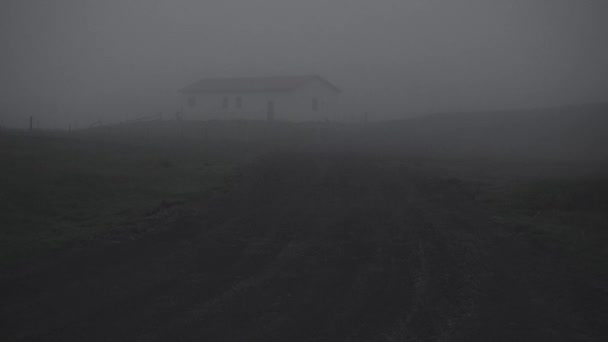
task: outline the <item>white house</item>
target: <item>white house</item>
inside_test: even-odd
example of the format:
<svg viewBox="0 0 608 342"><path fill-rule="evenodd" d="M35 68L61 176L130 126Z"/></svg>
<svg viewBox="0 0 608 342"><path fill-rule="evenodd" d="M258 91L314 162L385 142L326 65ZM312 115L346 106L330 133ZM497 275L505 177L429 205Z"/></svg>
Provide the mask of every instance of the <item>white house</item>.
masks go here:
<svg viewBox="0 0 608 342"><path fill-rule="evenodd" d="M183 118L207 120L212 119L240 119L263 120L300 121L319 121L334 120L336 113L337 98L342 91L326 80L318 76L294 76L204 79L199 81L180 90L184 105Z"/></svg>

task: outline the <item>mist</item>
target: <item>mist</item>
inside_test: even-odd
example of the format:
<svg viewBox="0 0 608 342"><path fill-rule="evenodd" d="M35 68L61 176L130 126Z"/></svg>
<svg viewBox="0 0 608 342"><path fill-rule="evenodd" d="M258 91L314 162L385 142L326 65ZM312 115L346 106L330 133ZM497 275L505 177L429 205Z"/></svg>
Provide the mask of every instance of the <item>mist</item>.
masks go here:
<svg viewBox="0 0 608 342"><path fill-rule="evenodd" d="M608 101L608 45L606 41L608 4L600 0L516 0L512 1L460 0L305 1L258 0L250 1L146 1L142 0L120 1L27 1L7 0L0 4L0 89L0 126L26 127L29 116L34 116L41 128L61 128L68 124L85 127L95 121L114 122L144 115L173 112L179 108L178 89L201 78L303 74L320 74L343 88L343 111L357 115L367 111L374 120L404 118L434 112L471 111L521 108Z"/></svg>
<svg viewBox="0 0 608 342"><path fill-rule="evenodd" d="M511 341L608 341L608 66L608 0L0 0L0 336L3 341Z"/></svg>

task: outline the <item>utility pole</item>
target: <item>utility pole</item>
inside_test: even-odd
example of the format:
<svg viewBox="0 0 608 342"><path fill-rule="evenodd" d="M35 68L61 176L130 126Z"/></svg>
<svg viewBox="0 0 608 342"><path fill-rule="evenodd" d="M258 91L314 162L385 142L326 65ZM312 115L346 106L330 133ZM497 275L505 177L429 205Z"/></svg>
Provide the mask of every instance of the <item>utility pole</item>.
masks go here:
<svg viewBox="0 0 608 342"><path fill-rule="evenodd" d="M34 117L30 116L29 121L29 131L32 131L33 129L33 118Z"/></svg>

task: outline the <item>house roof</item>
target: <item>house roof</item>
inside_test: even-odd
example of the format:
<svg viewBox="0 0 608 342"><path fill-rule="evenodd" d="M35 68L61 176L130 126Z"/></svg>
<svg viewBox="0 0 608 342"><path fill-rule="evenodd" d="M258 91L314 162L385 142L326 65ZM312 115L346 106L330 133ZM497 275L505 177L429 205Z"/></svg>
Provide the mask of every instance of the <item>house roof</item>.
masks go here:
<svg viewBox="0 0 608 342"><path fill-rule="evenodd" d="M317 81L324 84L335 92L341 92L341 90L323 78L315 75L305 75L301 76L286 76L264 77L228 78L216 78L204 79L190 85L180 90L180 92L185 93L238 93L261 92L286 92L295 90L311 82Z"/></svg>

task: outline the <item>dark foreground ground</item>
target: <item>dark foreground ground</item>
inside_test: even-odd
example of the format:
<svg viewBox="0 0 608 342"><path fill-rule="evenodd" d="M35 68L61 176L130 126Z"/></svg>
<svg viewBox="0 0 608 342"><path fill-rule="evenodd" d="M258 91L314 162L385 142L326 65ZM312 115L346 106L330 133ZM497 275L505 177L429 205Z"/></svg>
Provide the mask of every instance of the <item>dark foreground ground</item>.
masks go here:
<svg viewBox="0 0 608 342"><path fill-rule="evenodd" d="M135 238L129 233L111 235L81 246L62 249L41 261L39 257L3 273L0 288L0 329L3 341L605 341L608 336L608 284L605 277L606 218L593 202L590 206L596 214L564 218L582 226L576 235L565 229L559 234L547 230L553 220L544 216L553 200L526 202L521 215L514 214L519 200L499 200L482 184L432 172L407 159L317 152L272 153L240 168L219 191L178 204L163 207L145 217L146 233ZM594 238L586 240L585 231Z"/></svg>

